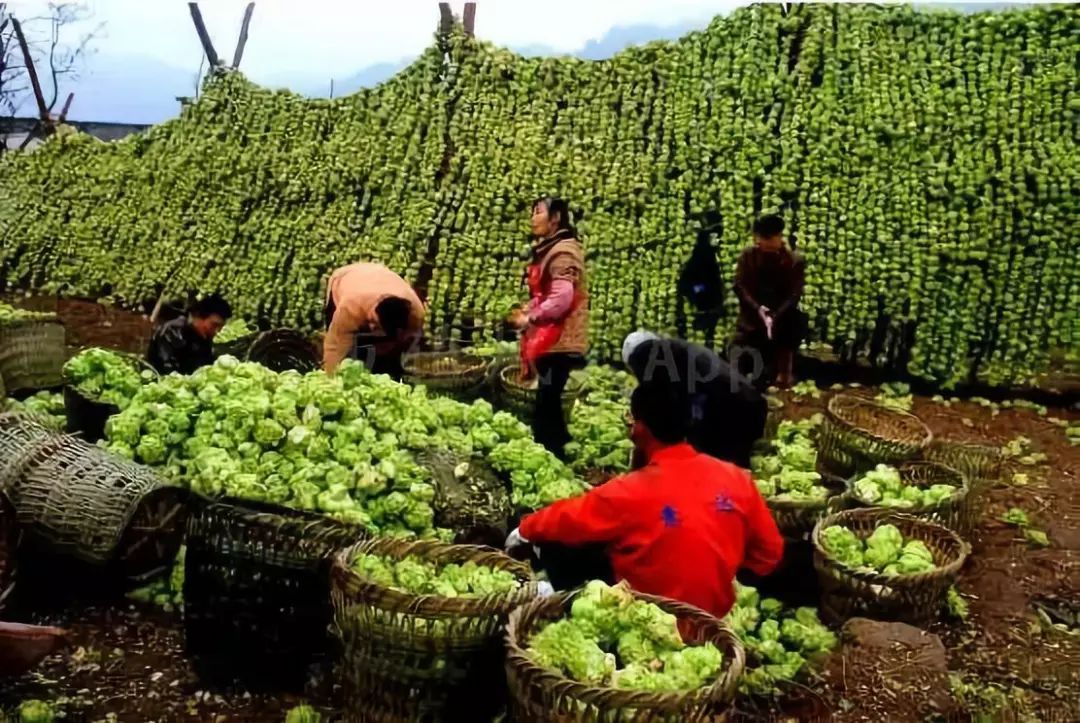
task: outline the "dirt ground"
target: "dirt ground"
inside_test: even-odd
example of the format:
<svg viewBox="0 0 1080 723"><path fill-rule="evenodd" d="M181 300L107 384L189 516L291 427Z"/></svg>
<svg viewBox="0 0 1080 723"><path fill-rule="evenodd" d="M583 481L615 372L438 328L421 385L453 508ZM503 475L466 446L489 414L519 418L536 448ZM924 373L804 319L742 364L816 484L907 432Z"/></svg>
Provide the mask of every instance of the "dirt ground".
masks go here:
<svg viewBox="0 0 1080 723"><path fill-rule="evenodd" d="M1072 634L1040 624L1034 612L1035 603L1080 602L1080 447L1069 446L1063 430L1049 418L1078 419L1076 410L1052 407L1044 417L1029 409L993 409L968 400L948 406L917 397L913 411L939 436L984 441L1000 447L1021 435L1031 439L1031 451L1045 453L1047 461L1031 466L1007 463L1000 482L981 499L981 516L968 540L974 549L956 585L971 609L966 622L942 621L923 633L913 629L850 625L844 630L845 646L820 665L819 672L787 690L782 699L771 701L740 700L738 720L922 721L927 720L1080 721L1080 631ZM278 721L305 696L211 689L199 680L183 650L183 628L180 615L129 603L118 590L101 590L75 602L25 606L17 603L9 614L17 620L64 626L71 631L71 646L22 677L0 682L0 711L11 710L24 698L56 700L69 721ZM72 346L102 345L141 353L150 335L146 318L110 311L86 302L60 302L56 309L70 329ZM1033 548L1018 530L997 519L1011 506L1026 510L1034 527L1045 531L1051 544L1046 549ZM306 699L333 714L336 697L325 673L313 680ZM795 399L787 392L785 416L803 417L822 409L827 392L819 399ZM1027 484L1013 484L1014 472L1028 474Z"/></svg>

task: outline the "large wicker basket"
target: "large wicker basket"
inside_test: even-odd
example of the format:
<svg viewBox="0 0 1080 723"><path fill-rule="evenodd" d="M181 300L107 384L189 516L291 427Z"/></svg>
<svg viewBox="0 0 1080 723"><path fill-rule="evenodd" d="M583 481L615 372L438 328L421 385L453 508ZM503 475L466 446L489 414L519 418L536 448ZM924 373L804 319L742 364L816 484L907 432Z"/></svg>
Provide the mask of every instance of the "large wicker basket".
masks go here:
<svg viewBox="0 0 1080 723"><path fill-rule="evenodd" d="M0 490L8 489L21 477L26 466L41 450L61 443L65 439L62 435L40 423L34 416L11 412L0 414Z"/></svg>
<svg viewBox="0 0 1080 723"><path fill-rule="evenodd" d="M519 378L520 367L516 364L506 364L499 369L496 379L495 394L497 406L516 415L520 418L527 420L531 420L536 401L538 387L535 380L528 384L522 384ZM564 413L568 418L582 389L570 381L562 394L562 404Z"/></svg>
<svg viewBox="0 0 1080 723"><path fill-rule="evenodd" d="M929 461L938 463L955 469L966 477L972 489L972 494L977 495L990 488L999 480L1004 459L1000 448L988 444L950 439L936 438L924 451L924 458Z"/></svg>
<svg viewBox="0 0 1080 723"><path fill-rule="evenodd" d="M65 327L57 320L36 320L0 325L0 374L8 393L28 389L41 389L59 387L62 383L62 368L67 358L66 337Z"/></svg>
<svg viewBox="0 0 1080 723"><path fill-rule="evenodd" d="M699 609L683 603L634 592L635 597L657 605L680 619L680 629L690 644L711 642L723 652L726 666L724 672L711 686L683 693L659 693L592 686L569 679L558 672L540 666L525 652L530 639L543 623L565 616L580 590L534 600L516 609L511 615L506 630L507 653L506 668L511 697L511 718L518 723L617 721L656 721L685 722L722 720L734 697L737 683L745 664L745 653L735 634L723 622Z"/></svg>
<svg viewBox="0 0 1080 723"><path fill-rule="evenodd" d="M880 463L894 464L917 457L932 442L932 433L924 423L912 414L888 408L870 400L851 395L837 394L829 399L819 441L819 453L822 460L832 472L844 477L869 469Z"/></svg>
<svg viewBox="0 0 1080 723"><path fill-rule="evenodd" d="M426 541L409 541L381 538L358 544L339 553L334 560L331 589L335 627L343 648L342 674L345 699L345 721L412 721L491 720L504 705L501 629L512 609L538 594L528 567L491 548ZM397 559L413 555L437 565L470 561L512 572L523 584L514 592L477 597L448 598L431 595L416 595L384 586L361 577L350 568L352 560L359 554L383 555Z"/></svg>
<svg viewBox="0 0 1080 723"><path fill-rule="evenodd" d="M96 442L104 438L106 423L109 417L119 413L120 409L115 405L99 401L86 396L77 388L65 374L63 397L66 419L66 432L73 434L78 434L87 442ZM144 360L134 355L122 353L117 354L128 360L133 368L140 372L146 371L158 377L156 370Z"/></svg>
<svg viewBox="0 0 1080 723"><path fill-rule="evenodd" d="M246 360L260 364L276 372L295 370L303 373L319 369L321 362L317 348L307 337L297 331L289 329L276 329L261 333L255 339L247 351Z"/></svg>
<svg viewBox="0 0 1080 723"><path fill-rule="evenodd" d="M829 490L829 496L821 500L783 500L769 497L766 502L781 533L789 540L808 540L818 520L831 512L838 511L844 503L848 483L843 479L824 471L819 471L822 477L820 484Z"/></svg>
<svg viewBox="0 0 1080 723"><path fill-rule="evenodd" d="M4 492L0 491L0 611L4 609L4 605L14 586L16 559L19 537L19 529L14 509Z"/></svg>
<svg viewBox="0 0 1080 723"><path fill-rule="evenodd" d="M901 464L897 469L904 485L927 488L935 484L947 484L957 488L954 493L937 504L924 507L899 507L887 508L879 504L875 505L860 498L852 486L848 499L851 506L896 510L913 516L940 524L962 535L969 531L972 521L969 504L970 488L966 479L961 473L949 467L931 462L918 461Z"/></svg>
<svg viewBox="0 0 1080 723"><path fill-rule="evenodd" d="M473 400L484 390L492 360L462 352L443 352L424 352L408 355L403 359L404 379L407 383L426 386L430 392L447 395L464 400Z"/></svg>
<svg viewBox="0 0 1080 723"><path fill-rule="evenodd" d="M149 469L72 438L66 438L59 444L40 449L11 488L10 495L20 523L28 535L53 552L93 564L116 564L125 575L139 576L167 565L175 556L181 542L187 495L183 489L166 483Z"/></svg>
<svg viewBox="0 0 1080 723"><path fill-rule="evenodd" d="M814 563L822 589L821 611L827 620L837 624L851 617L858 617L905 622L917 625L926 624L938 618L949 589L970 552L970 546L954 532L943 526L913 516L881 509L863 508L844 511L822 519L813 531ZM906 540L922 540L929 549L936 565L932 571L903 575L888 575L866 568L854 568L841 564L826 552L821 539L821 531L833 525L845 525L864 541L880 524L894 524Z"/></svg>
<svg viewBox="0 0 1080 723"><path fill-rule="evenodd" d="M226 499L218 501L198 500L188 520L184 582L186 648L201 676L222 682L241 679L250 687L301 687L308 667L328 652L331 643L327 631L331 618L328 575L332 553L362 537L362 531L315 514L264 503Z"/></svg>

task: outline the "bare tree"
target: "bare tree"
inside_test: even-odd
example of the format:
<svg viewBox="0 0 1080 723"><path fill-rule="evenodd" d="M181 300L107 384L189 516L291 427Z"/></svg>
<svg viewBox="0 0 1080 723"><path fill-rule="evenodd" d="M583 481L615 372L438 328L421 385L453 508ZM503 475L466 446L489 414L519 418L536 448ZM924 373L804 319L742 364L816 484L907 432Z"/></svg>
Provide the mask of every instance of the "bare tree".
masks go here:
<svg viewBox="0 0 1080 723"><path fill-rule="evenodd" d="M94 42L99 38L104 27L103 23L87 28L92 15L85 3L67 0L59 0L48 4L46 13L18 18L33 65L37 70L45 110L51 114L62 96L61 85L77 78L84 58L92 52ZM23 111L25 105L35 103L25 57L15 32L15 12L6 2L0 2L0 117L14 117Z"/></svg>

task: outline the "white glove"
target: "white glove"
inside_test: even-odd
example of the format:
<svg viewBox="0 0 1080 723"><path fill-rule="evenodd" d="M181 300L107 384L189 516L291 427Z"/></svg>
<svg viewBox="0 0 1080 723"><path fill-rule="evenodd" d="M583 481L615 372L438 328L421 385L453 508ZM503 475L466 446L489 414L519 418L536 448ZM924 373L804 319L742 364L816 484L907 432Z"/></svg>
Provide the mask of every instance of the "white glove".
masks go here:
<svg viewBox="0 0 1080 723"><path fill-rule="evenodd" d="M546 598L555 594L555 591L551 583L545 580L540 580L537 584L538 593L540 597Z"/></svg>
<svg viewBox="0 0 1080 723"><path fill-rule="evenodd" d="M529 541L522 536L519 531L519 528L515 528L508 536L505 542L505 550L509 551L522 546L529 544Z"/></svg>

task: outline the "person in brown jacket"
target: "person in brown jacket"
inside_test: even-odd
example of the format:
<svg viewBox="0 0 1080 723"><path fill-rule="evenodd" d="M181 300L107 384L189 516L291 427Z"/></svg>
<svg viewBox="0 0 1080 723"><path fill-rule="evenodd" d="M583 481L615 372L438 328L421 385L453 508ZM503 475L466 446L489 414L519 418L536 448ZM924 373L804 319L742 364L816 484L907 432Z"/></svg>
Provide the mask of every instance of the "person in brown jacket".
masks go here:
<svg viewBox="0 0 1080 723"><path fill-rule="evenodd" d="M361 358L374 373L384 373L400 379L402 354L421 336L425 315L424 305L409 284L400 276L381 264L357 263L337 269L330 277L327 287L326 316L328 329L324 343L323 366L329 374L347 357Z"/></svg>
<svg viewBox="0 0 1080 723"><path fill-rule="evenodd" d="M753 225L754 245L744 250L738 260L735 278L735 291L740 303L740 310L737 322L736 345L749 348L761 355L766 373L762 386L775 374L776 382L780 387L789 387L793 382L794 355L805 332L806 318L798 307L805 284L805 262L801 256L788 248L783 238L784 222L780 216L768 215L758 219Z"/></svg>
<svg viewBox="0 0 1080 723"><path fill-rule="evenodd" d="M535 241L532 247L532 260L526 272L531 299L527 306L514 312L510 319L511 325L522 330L521 353L524 371L537 376L539 385L533 420L533 432L536 440L558 456L563 456L566 443L571 439L560 399L572 371L584 366L588 343L589 305L584 250L572 224L567 202L558 198L544 197L533 203L531 225Z"/></svg>

